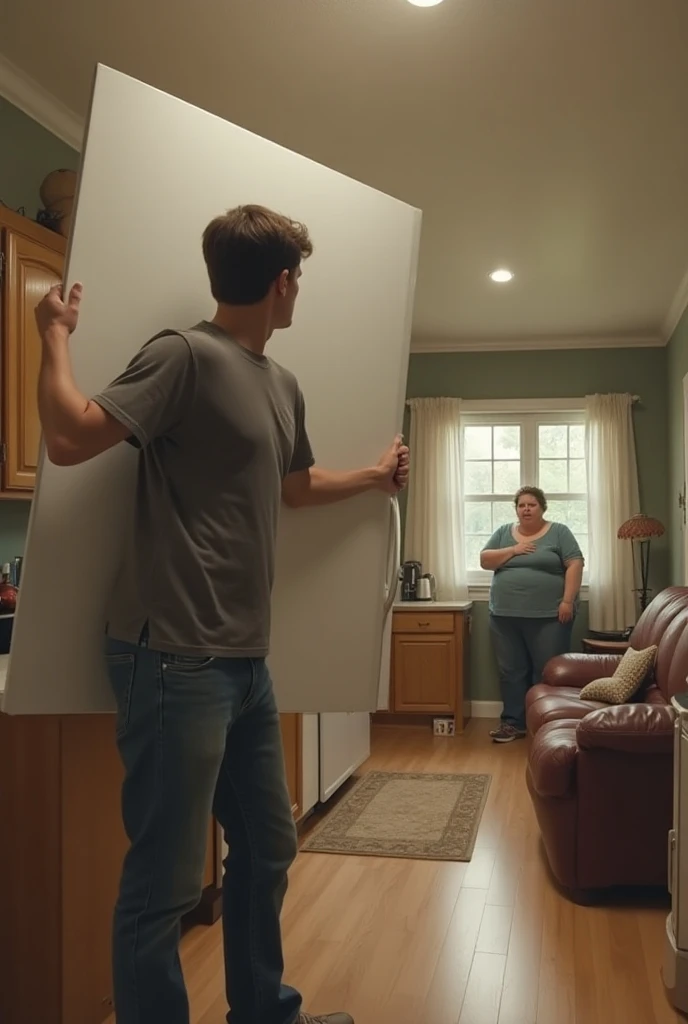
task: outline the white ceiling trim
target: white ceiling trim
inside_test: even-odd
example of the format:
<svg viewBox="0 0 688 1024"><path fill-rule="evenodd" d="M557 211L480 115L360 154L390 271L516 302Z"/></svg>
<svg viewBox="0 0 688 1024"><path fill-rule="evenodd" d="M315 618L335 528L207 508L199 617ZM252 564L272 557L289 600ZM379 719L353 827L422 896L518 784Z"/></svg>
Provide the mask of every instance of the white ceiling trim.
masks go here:
<svg viewBox="0 0 688 1024"><path fill-rule="evenodd" d="M683 316L684 313L688 307L688 269L681 282L665 319L663 326L663 332L666 344L670 340Z"/></svg>
<svg viewBox="0 0 688 1024"><path fill-rule="evenodd" d="M549 338L513 339L490 338L486 339L443 339L435 340L419 338L412 338L411 353L474 352L497 352L508 351L594 349L625 348L648 348L663 347L668 339L655 335L646 336L593 336Z"/></svg>
<svg viewBox="0 0 688 1024"><path fill-rule="evenodd" d="M0 95L64 142L80 152L83 138L84 122L70 109L53 96L38 83L0 53Z"/></svg>

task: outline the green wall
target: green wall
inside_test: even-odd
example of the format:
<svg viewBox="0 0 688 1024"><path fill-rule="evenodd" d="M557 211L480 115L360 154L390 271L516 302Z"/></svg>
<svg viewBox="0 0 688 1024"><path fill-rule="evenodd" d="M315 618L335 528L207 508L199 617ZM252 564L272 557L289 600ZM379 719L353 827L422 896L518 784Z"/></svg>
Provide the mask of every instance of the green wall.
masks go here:
<svg viewBox="0 0 688 1024"><path fill-rule="evenodd" d="M648 349L609 349L550 351L416 354L411 357L407 389L408 397L454 396L466 399L564 398L579 397L592 393L625 392L640 395L641 401L634 407L634 418L642 510L669 525L669 506L667 480L669 467L666 399L667 348ZM476 700L499 700L496 668L490 646L486 602L475 602L474 609L471 664L471 697ZM651 585L657 590L667 586L671 577L670 569L669 536L652 545ZM585 604L578 619L574 636L578 642L587 625L587 608ZM687 319L682 350L688 373L688 323Z"/></svg>
<svg viewBox="0 0 688 1024"><path fill-rule="evenodd" d="M23 207L27 216L34 219L40 205L39 187L42 181L50 171L60 168L78 169L79 154L19 110L0 97L0 201L12 209ZM23 553L30 506L30 501L0 501L0 563Z"/></svg>
<svg viewBox="0 0 688 1024"><path fill-rule="evenodd" d="M23 206L27 216L34 220L41 203L39 192L40 185L48 173L59 168L78 169L79 154L0 96L0 201L14 210Z"/></svg>
<svg viewBox="0 0 688 1024"><path fill-rule="evenodd" d="M678 503L678 495L682 492L684 484L683 394L683 378L688 372L688 309L672 336L668 348L667 372L669 451L669 489L671 560L670 582L674 584L684 584L683 561L682 515Z"/></svg>

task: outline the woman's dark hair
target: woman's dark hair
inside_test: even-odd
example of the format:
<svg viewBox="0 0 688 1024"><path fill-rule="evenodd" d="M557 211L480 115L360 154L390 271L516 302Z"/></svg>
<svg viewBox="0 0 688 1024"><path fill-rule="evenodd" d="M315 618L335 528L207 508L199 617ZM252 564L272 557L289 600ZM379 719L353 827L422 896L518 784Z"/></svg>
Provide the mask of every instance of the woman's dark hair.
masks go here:
<svg viewBox="0 0 688 1024"><path fill-rule="evenodd" d="M528 495L534 498L540 506L544 513L547 509L547 500L545 494L539 487L533 486L526 486L519 489L516 493L514 501L515 506L517 509L520 499L524 496Z"/></svg>

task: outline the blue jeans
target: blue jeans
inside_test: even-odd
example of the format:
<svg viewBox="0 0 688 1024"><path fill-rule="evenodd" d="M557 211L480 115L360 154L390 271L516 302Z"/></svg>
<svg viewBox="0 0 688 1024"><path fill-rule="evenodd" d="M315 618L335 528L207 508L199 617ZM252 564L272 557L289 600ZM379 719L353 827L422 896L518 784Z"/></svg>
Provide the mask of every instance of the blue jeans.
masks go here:
<svg viewBox="0 0 688 1024"><path fill-rule="evenodd" d="M117 742L125 770L121 811L130 846L124 864L113 929L113 974L117 1024L189 1024L189 1006L178 953L181 917L197 905L202 890L209 819L212 812L222 826L229 849L223 883L223 926L226 982L230 1024L294 1024L300 1013L301 995L282 984L283 960L279 917L287 885L287 872L297 852L296 834L286 782L279 717L265 660L192 658L164 654L108 639L105 657L117 703Z"/></svg>
<svg viewBox="0 0 688 1024"><path fill-rule="evenodd" d="M560 623L558 618L527 618L490 615L490 625L495 655L498 664L500 684L503 703L502 722L522 731L526 729L525 712L526 695L530 686L541 681L545 665L551 658L570 651L573 622Z"/></svg>

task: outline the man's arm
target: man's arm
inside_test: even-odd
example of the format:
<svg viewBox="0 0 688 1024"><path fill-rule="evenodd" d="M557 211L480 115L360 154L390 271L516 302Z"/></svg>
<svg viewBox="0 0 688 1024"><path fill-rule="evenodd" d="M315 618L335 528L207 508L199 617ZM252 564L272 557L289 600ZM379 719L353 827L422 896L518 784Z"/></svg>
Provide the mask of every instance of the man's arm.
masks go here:
<svg viewBox="0 0 688 1024"><path fill-rule="evenodd" d="M409 473L409 450L403 443L399 435L374 467L342 472L330 471L314 467L289 474L283 481L282 492L284 503L293 508L319 506L337 503L375 489L394 495L406 487Z"/></svg>
<svg viewBox="0 0 688 1024"><path fill-rule="evenodd" d="M172 434L188 413L195 387L195 366L190 347L184 336L175 332L164 332L151 340L136 353L122 373L99 394L89 400L77 389L72 372L68 337L77 326L81 287L75 285L65 305L60 288L52 289L35 311L42 342L42 358L39 376L39 411L49 457L59 465L71 465L83 463L126 439L143 449L156 438Z"/></svg>
<svg viewBox="0 0 688 1024"><path fill-rule="evenodd" d="M38 386L38 408L48 456L56 465L73 465L85 462L126 439L131 432L101 407L84 396L77 387L73 376L69 351L69 336L76 327L82 291L80 284L71 289L66 305L63 301L61 286L54 287L36 308L36 318L42 344L42 352Z"/></svg>

